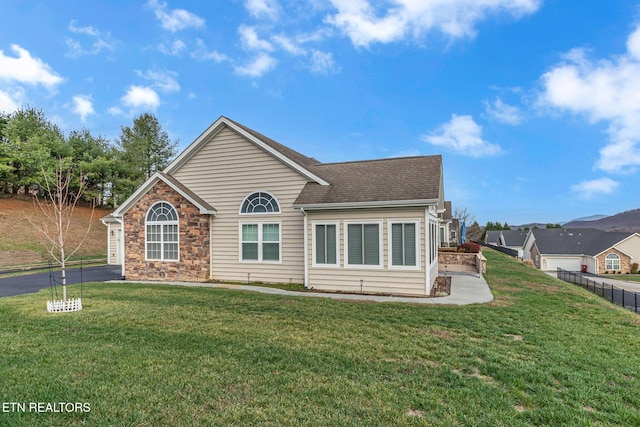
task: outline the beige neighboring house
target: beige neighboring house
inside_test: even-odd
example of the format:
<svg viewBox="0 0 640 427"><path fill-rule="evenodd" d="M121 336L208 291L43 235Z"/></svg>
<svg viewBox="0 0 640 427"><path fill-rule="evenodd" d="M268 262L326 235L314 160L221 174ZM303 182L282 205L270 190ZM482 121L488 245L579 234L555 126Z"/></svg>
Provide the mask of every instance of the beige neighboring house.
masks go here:
<svg viewBox="0 0 640 427"><path fill-rule="evenodd" d="M524 259L532 259L537 268L546 271L555 271L559 268L570 271L582 271L595 274L614 273L630 273L632 263L640 263L640 234L624 232L608 232L596 229L531 229L524 242Z"/></svg>
<svg viewBox="0 0 640 427"><path fill-rule="evenodd" d="M123 278L133 280L228 281L233 282L304 283L305 287L319 290L422 295L428 295L437 276L440 223L438 213L444 211L442 159L440 155L322 164L226 117L220 117L164 170L153 175L127 200L103 221L108 227L109 244L111 259L121 256Z"/></svg>

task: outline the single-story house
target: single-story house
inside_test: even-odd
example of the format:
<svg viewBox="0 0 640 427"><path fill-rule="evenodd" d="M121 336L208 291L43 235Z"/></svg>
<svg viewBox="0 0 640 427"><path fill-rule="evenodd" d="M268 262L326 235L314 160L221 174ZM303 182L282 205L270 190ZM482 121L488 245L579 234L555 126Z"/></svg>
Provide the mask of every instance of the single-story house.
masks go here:
<svg viewBox="0 0 640 427"><path fill-rule="evenodd" d="M633 263L640 262L640 234L624 232L608 232L596 229L531 229L525 241L524 248L524 259L532 259L537 268L546 271L555 271L558 267L570 271L585 271L593 274L614 273L629 273Z"/></svg>
<svg viewBox="0 0 640 427"><path fill-rule="evenodd" d="M322 164L226 117L220 117L161 172L155 173L109 216L103 219L108 228L109 248L119 245L120 257L114 247L112 259L121 261L123 278L134 280L228 281L233 282L300 283L317 290L428 295L437 277L439 230L438 214L444 210L442 158L438 155Z"/></svg>
<svg viewBox="0 0 640 427"><path fill-rule="evenodd" d="M498 245L498 240L500 236L500 230L490 230L485 232L484 244L496 246Z"/></svg>
<svg viewBox="0 0 640 427"><path fill-rule="evenodd" d="M517 251L517 259L523 259L524 255L524 243L528 233L527 231L519 230L502 230L499 232L497 246L503 247Z"/></svg>
<svg viewBox="0 0 640 427"><path fill-rule="evenodd" d="M449 247L451 242L452 220L453 222L452 213L452 205L451 201L444 201L444 210L439 215L440 223L439 230L439 243L440 247Z"/></svg>

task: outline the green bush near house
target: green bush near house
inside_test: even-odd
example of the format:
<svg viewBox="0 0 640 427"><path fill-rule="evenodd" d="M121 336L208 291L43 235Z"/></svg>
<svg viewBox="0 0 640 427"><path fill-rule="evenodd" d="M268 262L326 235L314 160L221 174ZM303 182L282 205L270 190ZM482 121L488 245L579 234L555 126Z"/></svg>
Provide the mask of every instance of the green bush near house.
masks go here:
<svg viewBox="0 0 640 427"><path fill-rule="evenodd" d="M3 402L78 402L90 404L90 412L44 413L0 412L0 425L25 426L72 425L178 425L342 425L517 426L534 425L611 426L640 424L640 317L573 285L561 282L493 250L486 250L487 280L496 298L491 304L459 306L351 302L318 298L277 296L227 290L132 284L89 284L84 286L84 309L78 313L50 314L45 311L46 292L0 299L0 372Z"/></svg>

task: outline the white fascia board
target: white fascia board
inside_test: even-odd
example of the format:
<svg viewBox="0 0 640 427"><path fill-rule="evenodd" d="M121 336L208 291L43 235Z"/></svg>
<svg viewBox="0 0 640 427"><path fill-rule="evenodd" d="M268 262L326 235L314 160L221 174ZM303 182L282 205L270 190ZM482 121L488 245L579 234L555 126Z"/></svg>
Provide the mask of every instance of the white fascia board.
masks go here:
<svg viewBox="0 0 640 427"><path fill-rule="evenodd" d="M301 208L305 210L349 209L378 208L399 207L420 207L437 205L438 201L437 199L427 199L423 200L410 200L388 201L355 202L332 203L306 204L293 205L294 208Z"/></svg>
<svg viewBox="0 0 640 427"><path fill-rule="evenodd" d="M164 178L160 173L157 172L142 185L117 209L111 214L115 217L121 217L127 211L148 191L160 180L169 186L199 209L200 214L216 215L217 211L214 209L209 209L199 203L172 183L171 181Z"/></svg>
<svg viewBox="0 0 640 427"><path fill-rule="evenodd" d="M172 174L184 164L191 156L195 154L208 139L213 136L221 130L224 124L282 162L307 178L321 185L330 185L329 183L307 169L271 147L224 117L221 117L206 130L181 154L165 169L164 173Z"/></svg>

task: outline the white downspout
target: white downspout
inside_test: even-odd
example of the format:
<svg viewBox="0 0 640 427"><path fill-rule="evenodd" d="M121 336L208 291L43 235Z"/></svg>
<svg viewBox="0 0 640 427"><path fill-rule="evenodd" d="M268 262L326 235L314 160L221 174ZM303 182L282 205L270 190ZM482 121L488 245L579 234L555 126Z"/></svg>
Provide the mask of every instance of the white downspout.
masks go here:
<svg viewBox="0 0 640 427"><path fill-rule="evenodd" d="M120 244L121 266L121 274L123 281L125 277L125 265L126 261L125 250L125 225L122 217L121 219L116 219L120 224L121 225L120 229L121 235Z"/></svg>
<svg viewBox="0 0 640 427"><path fill-rule="evenodd" d="M303 253L304 259L304 288L306 289L308 286L308 217L303 207L300 208L303 215L304 221L303 219L304 226L303 224L304 230L303 235L304 249Z"/></svg>

